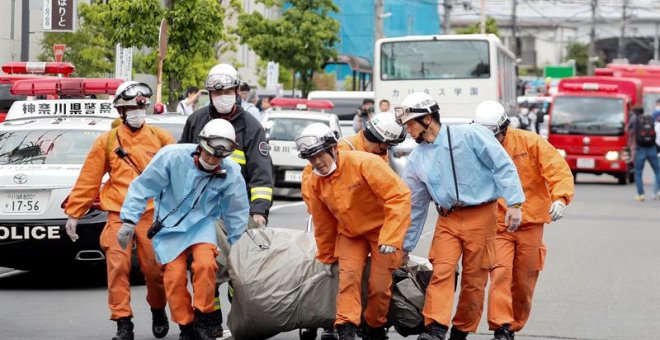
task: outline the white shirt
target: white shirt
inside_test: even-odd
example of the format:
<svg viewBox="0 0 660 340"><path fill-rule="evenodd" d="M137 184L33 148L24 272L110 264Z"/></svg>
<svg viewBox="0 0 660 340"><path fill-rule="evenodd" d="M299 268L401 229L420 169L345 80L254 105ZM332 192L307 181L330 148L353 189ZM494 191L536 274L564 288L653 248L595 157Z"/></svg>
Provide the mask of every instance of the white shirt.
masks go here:
<svg viewBox="0 0 660 340"><path fill-rule="evenodd" d="M656 137L655 141L656 145L660 147L660 122L656 121L654 124L655 134L656 132Z"/></svg>
<svg viewBox="0 0 660 340"><path fill-rule="evenodd" d="M189 105L186 103L187 99L183 99L185 100L181 100L177 106L177 113L181 114L182 115L189 115L193 113L194 111L194 105Z"/></svg>

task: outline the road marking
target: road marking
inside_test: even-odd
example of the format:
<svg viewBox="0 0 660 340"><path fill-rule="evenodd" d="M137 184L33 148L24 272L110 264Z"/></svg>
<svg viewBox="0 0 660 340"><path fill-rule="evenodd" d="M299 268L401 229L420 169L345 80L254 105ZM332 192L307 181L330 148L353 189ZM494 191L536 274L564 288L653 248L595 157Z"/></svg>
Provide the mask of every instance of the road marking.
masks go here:
<svg viewBox="0 0 660 340"><path fill-rule="evenodd" d="M28 271L18 270L12 270L6 273L0 274L0 279L1 279L17 275L27 272Z"/></svg>
<svg viewBox="0 0 660 340"><path fill-rule="evenodd" d="M303 201L298 201L300 202L290 203L284 204L275 206L270 209L270 212L286 208L300 205L304 205L306 203Z"/></svg>

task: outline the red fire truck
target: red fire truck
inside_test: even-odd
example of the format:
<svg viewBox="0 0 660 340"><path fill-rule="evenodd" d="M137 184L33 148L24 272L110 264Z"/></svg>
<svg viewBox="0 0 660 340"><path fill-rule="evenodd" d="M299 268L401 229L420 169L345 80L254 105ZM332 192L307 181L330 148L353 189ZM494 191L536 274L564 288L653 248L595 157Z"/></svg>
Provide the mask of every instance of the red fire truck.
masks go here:
<svg viewBox="0 0 660 340"><path fill-rule="evenodd" d="M629 78L639 79L642 83L643 91L643 104L646 114L651 114L654 110L656 101L660 98L660 65L630 64L609 64L604 68L599 68L595 69L595 75L600 76L607 76Z"/></svg>
<svg viewBox="0 0 660 340"><path fill-rule="evenodd" d="M632 107L642 103L642 83L637 79L592 76L594 77L574 77L562 79L559 84L558 93L554 96L550 112L548 140L564 156L576 178L578 173L609 174L615 176L621 185L633 181L633 168L628 145L628 132L626 128Z"/></svg>

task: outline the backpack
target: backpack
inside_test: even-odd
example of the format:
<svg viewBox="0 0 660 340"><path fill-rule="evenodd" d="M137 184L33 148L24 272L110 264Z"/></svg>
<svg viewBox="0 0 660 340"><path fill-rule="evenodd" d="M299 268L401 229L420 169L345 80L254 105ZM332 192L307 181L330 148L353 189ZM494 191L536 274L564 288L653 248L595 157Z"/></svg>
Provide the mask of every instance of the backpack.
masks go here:
<svg viewBox="0 0 660 340"><path fill-rule="evenodd" d="M655 140L656 136L654 127L654 123L652 117L648 115L637 116L637 119L635 133L636 141L638 146L649 147L655 145Z"/></svg>

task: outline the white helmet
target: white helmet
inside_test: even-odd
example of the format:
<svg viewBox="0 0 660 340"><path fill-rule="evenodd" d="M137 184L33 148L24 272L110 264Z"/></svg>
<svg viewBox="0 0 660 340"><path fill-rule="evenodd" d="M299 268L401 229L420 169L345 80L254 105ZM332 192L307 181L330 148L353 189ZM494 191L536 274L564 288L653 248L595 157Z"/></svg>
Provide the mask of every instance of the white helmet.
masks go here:
<svg viewBox="0 0 660 340"><path fill-rule="evenodd" d="M402 104L394 109L396 121L399 125L403 125L412 119L430 114L434 112L439 112L439 107L436 101L428 94L424 92L415 92L410 94L403 100Z"/></svg>
<svg viewBox="0 0 660 340"><path fill-rule="evenodd" d="M219 91L225 89L237 88L240 84L240 82L237 70L232 66L228 64L217 64L210 70L208 74L204 85L206 90L213 91Z"/></svg>
<svg viewBox="0 0 660 340"><path fill-rule="evenodd" d="M237 145L235 139L235 132L234 128L230 122L221 118L217 118L208 122L201 131L198 137L200 147L210 154L219 157L227 157L233 152Z"/></svg>
<svg viewBox="0 0 660 340"><path fill-rule="evenodd" d="M480 124L492 130L496 134L500 133L508 127L510 123L510 120L503 106L499 102L492 100L487 100L480 103L475 110L474 123Z"/></svg>
<svg viewBox="0 0 660 340"><path fill-rule="evenodd" d="M393 113L387 112L383 112L377 114L366 123L366 127L364 131L365 138L370 141L376 143L382 143L392 145L398 144L405 140L406 132L403 126L397 124Z"/></svg>
<svg viewBox="0 0 660 340"><path fill-rule="evenodd" d="M337 137L336 132L326 125L322 123L312 123L303 129L299 137L295 139L296 146L299 152L299 157L303 159L308 159L321 152L337 145Z"/></svg>
<svg viewBox="0 0 660 340"><path fill-rule="evenodd" d="M134 81L125 81L117 87L113 101L114 107L130 106L147 105L150 103L149 99L152 95L152 89L146 84Z"/></svg>

